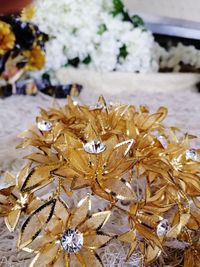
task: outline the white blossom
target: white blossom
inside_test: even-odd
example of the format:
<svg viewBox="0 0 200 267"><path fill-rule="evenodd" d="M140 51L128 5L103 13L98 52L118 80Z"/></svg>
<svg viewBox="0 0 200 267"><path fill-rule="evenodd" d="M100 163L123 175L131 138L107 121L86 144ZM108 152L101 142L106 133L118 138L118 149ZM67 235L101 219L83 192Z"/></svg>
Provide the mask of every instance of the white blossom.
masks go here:
<svg viewBox="0 0 200 267"><path fill-rule="evenodd" d="M91 69L98 71L111 71L115 70L137 72L150 72L159 70L153 57L154 45L154 40L152 34L148 31L144 31L142 27L135 28L131 22L124 21L121 13L113 18L112 11L113 7L112 0L79 0L38 0L36 3L36 14L33 20L39 27L43 31L48 34L50 38L46 46L46 62L45 71L53 71L58 69L63 66L66 66L69 61L77 57L80 61L79 67ZM128 54L125 59L119 58L120 50L125 45ZM89 55L89 64L82 63Z"/></svg>

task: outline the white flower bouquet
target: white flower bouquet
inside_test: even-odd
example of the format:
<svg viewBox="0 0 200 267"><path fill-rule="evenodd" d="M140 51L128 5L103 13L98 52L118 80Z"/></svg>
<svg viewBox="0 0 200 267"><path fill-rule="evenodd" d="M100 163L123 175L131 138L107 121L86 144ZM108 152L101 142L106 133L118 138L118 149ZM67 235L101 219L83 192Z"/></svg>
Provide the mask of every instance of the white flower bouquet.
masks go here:
<svg viewBox="0 0 200 267"><path fill-rule="evenodd" d="M158 71L159 67L158 63L154 57L154 48L155 44L153 36L151 32L145 29L144 24L141 18L137 16L130 16L125 9L122 0L83 0L61 0L57 1L51 0L40 0L36 2L36 13L33 20L40 28L43 31L49 35L49 40L46 46L46 64L44 72L50 73L64 66L72 66L80 68L106 72L111 71L139 72L141 73L154 72Z"/></svg>

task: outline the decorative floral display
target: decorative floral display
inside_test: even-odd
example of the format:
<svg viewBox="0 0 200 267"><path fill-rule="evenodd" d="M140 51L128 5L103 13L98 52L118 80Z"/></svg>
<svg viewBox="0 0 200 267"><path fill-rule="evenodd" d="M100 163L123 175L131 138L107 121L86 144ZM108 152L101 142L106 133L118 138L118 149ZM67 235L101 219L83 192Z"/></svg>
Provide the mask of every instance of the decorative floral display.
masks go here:
<svg viewBox="0 0 200 267"><path fill-rule="evenodd" d="M45 64L45 43L48 39L48 36L40 31L37 25L32 23L29 21L34 14L35 10L34 6L30 5L22 11L22 15L8 15L0 17L0 97L6 97L15 94L21 94L36 95L38 91L40 91L46 94L60 98L65 97L70 94L74 96L79 94L82 89L82 86L77 84L70 84L64 85L58 84L54 84L53 85L48 75L41 77L40 75L36 81L33 77L33 72L37 70L42 70Z"/></svg>
<svg viewBox="0 0 200 267"><path fill-rule="evenodd" d="M14 231L20 218L25 216L25 221L22 225L18 242L18 248L36 254L29 266L78 266L91 267L110 266L109 258L103 257L104 251L114 242L118 242L123 246L128 246L127 258L122 266L129 266L129 260L133 257L137 257L138 266L154 266L161 261L164 266L172 266L197 267L199 263L199 244L197 238L200 225L199 199L200 195L200 181L199 177L200 165L200 150L190 146L190 141L196 137L188 134L182 134L177 128L164 126L163 121L167 114L166 107L160 107L154 114L150 114L148 107L142 106L138 109L131 105L106 104L104 98L100 97L98 103L93 106L79 105L69 97L67 105L61 108L51 108L47 111L42 109L40 114L36 119L36 124L29 130L21 134L22 142L17 148L34 147L34 152L26 157L28 163L15 178L10 174L6 174L0 190L0 215L4 217L7 226L10 231ZM182 248L177 257L175 251L172 258L168 253L174 241L182 244Z"/></svg>
<svg viewBox="0 0 200 267"><path fill-rule="evenodd" d="M199 72L200 70L200 50L195 48L193 45L188 46L181 44L183 43L178 43L177 47L176 45L171 47L167 50L163 48L158 45L156 45L155 51L155 55L157 55L157 58L160 66L160 70L164 70L166 72Z"/></svg>
<svg viewBox="0 0 200 267"><path fill-rule="evenodd" d="M44 43L47 39L47 36L41 32L39 30L37 26L30 22L21 20L20 16L13 15L0 16L0 84L1 86L0 91L0 95L4 96L9 95L10 91L17 91L18 89L16 84L20 79L24 80L28 72L42 69L45 63ZM37 89L33 85L31 89L30 87L23 91L29 91L30 94L34 94ZM26 13L24 10L24 19Z"/></svg>
<svg viewBox="0 0 200 267"><path fill-rule="evenodd" d="M36 1L36 14L33 18L33 22L37 24L42 30L49 35L49 40L46 45L46 61L45 71L50 72L58 69L63 66L72 66L106 72L116 70L134 72L147 72L158 71L158 65L153 57L154 39L151 33L144 28L144 24L141 18L137 16L130 16L125 10L123 3L119 0L87 0L84 4L79 0L74 1L68 0L61 0L56 2L52 0L43 0L41 1Z"/></svg>
<svg viewBox="0 0 200 267"><path fill-rule="evenodd" d="M46 65L43 71L51 75L61 67L66 67L71 66L80 68L105 72L111 71L134 72L148 73L161 71L176 72L198 72L200 65L200 51L193 46L186 46L181 43L168 49L161 47L154 39L152 33L145 28L144 23L141 18L136 15L131 16L124 6L123 1L119 0L104 0L96 1L87 0L84 5L80 0L73 1L69 0L62 0L58 2L51 0L38 0L36 3L36 13L33 20L43 31L49 35L49 40L46 45Z"/></svg>

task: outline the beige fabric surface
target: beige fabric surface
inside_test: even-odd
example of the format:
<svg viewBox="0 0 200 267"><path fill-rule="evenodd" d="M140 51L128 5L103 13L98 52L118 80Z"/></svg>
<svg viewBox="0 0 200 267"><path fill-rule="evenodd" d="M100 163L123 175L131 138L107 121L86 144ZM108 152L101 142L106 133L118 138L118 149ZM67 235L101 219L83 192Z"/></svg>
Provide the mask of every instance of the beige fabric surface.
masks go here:
<svg viewBox="0 0 200 267"><path fill-rule="evenodd" d="M98 95L103 93L108 101L131 103L135 105L146 104L154 111L161 105L167 106L169 110L169 114L165 124L172 125L176 125L184 130L200 137L200 94L194 90L195 84L199 79L199 75L169 74L171 75L160 74L144 76L140 75L124 74L115 73L112 75L106 74L86 73L74 72L74 74L59 72L60 80L65 81L70 79L74 82L81 82L86 86L81 94L76 100L82 103L95 103ZM49 97L40 94L36 97L24 96L13 96L4 100L0 99L0 171L11 170L15 172L19 170L23 163L21 157L29 153L27 150L15 150L15 146L19 141L16 136L22 131L33 124L39 111L39 107L47 107L53 104L53 99ZM16 235L8 233L1 219L0 222L0 267L27 267L30 255L17 252L15 247L16 241ZM109 264L105 267L120 267L139 266L137 265L115 265ZM62 105L67 101L65 99L57 101ZM199 139L194 145L200 145ZM118 257L125 257L123 253Z"/></svg>
<svg viewBox="0 0 200 267"><path fill-rule="evenodd" d="M131 12L136 14L138 13L142 13L151 15L155 15L169 17L183 19L191 20L192 21L200 22L199 9L200 11L200 1L198 0L124 0L124 1Z"/></svg>

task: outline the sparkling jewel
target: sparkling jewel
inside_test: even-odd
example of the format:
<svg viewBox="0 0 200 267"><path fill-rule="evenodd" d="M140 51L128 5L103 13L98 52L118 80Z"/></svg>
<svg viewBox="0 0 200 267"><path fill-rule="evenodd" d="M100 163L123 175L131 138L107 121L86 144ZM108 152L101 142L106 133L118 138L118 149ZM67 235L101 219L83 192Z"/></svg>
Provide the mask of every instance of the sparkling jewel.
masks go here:
<svg viewBox="0 0 200 267"><path fill-rule="evenodd" d="M44 121L39 121L37 124L38 129L45 132L50 131L52 128L52 123L48 121L46 121L42 120Z"/></svg>
<svg viewBox="0 0 200 267"><path fill-rule="evenodd" d="M79 230L75 229L69 229L67 230L66 230L61 239L61 244L64 250L68 252L69 253L77 253L82 248L83 244L83 235Z"/></svg>
<svg viewBox="0 0 200 267"><path fill-rule="evenodd" d="M189 159L196 161L198 161L198 154L196 150L194 149L190 149L186 151L186 158Z"/></svg>
<svg viewBox="0 0 200 267"><path fill-rule="evenodd" d="M97 105L91 106L90 105L90 110L99 110L103 109L103 105L100 103L95 104Z"/></svg>
<svg viewBox="0 0 200 267"><path fill-rule="evenodd" d="M157 235L160 236L166 235L169 230L170 230L170 226L168 220L166 219L164 219L158 224L157 229Z"/></svg>
<svg viewBox="0 0 200 267"><path fill-rule="evenodd" d="M104 150L105 152L106 146L106 145L102 143L103 142L96 140L91 141L89 142L84 145L84 149L87 153L94 154L99 154L103 152Z"/></svg>

